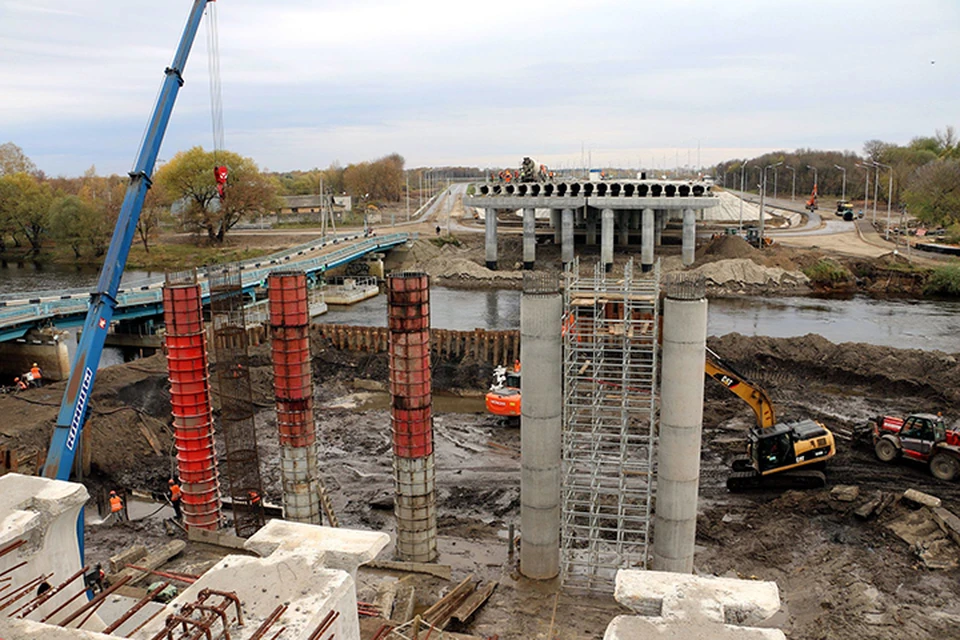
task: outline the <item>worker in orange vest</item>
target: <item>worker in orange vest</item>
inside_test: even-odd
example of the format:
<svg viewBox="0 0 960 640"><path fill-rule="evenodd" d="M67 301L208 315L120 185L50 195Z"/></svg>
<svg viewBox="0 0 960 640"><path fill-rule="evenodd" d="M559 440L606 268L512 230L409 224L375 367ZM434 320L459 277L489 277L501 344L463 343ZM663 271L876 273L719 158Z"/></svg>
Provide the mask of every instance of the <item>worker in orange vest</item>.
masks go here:
<svg viewBox="0 0 960 640"><path fill-rule="evenodd" d="M117 495L116 491L110 491L110 496L109 500L110 508L110 516L111 522L118 522L123 520L123 508L124 510L123 500Z"/></svg>
<svg viewBox="0 0 960 640"><path fill-rule="evenodd" d="M175 517L177 521L182 521L183 518L182 513L181 502L182 492L180 487L172 477L168 482L169 490L169 498L175 512Z"/></svg>
<svg viewBox="0 0 960 640"><path fill-rule="evenodd" d="M248 494L250 505L253 507L259 507L261 502L261 497L256 490L249 490Z"/></svg>
<svg viewBox="0 0 960 640"><path fill-rule="evenodd" d="M521 364L519 360L515 360L515 362L513 366L513 370L516 374L521 372Z"/></svg>
<svg viewBox="0 0 960 640"><path fill-rule="evenodd" d="M26 390L28 387L26 383L19 377L15 377L14 382L18 391Z"/></svg>
<svg viewBox="0 0 960 640"><path fill-rule="evenodd" d="M32 377L32 383L37 387L42 387L42 372L37 363L35 361L30 369L30 373Z"/></svg>

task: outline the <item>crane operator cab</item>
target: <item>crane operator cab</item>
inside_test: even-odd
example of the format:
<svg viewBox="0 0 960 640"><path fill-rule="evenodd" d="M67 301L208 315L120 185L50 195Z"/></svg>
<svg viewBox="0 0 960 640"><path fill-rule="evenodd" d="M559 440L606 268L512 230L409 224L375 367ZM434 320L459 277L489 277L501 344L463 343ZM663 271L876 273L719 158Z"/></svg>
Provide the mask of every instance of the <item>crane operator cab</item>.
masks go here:
<svg viewBox="0 0 960 640"><path fill-rule="evenodd" d="M787 486L798 488L814 488L824 486L826 480L822 472L810 469L814 465L818 466L836 454L834 435L820 423L809 419L793 423L781 423L768 428L753 427L748 434L747 457L734 461L734 473L728 480L728 488L733 491L760 487L765 476L771 476L767 482L775 480Z"/></svg>

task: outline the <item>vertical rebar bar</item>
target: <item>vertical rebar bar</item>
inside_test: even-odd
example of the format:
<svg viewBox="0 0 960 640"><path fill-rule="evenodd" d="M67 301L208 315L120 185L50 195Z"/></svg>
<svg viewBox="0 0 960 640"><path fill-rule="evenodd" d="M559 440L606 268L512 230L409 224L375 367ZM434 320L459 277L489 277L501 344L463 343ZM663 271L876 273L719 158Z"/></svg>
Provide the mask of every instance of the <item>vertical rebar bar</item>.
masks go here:
<svg viewBox="0 0 960 640"><path fill-rule="evenodd" d="M244 308L245 302L240 271L234 266L209 273L211 312L214 336L214 348L220 403L220 421L226 452L226 461L236 534L241 537L249 537L264 525L263 494L255 427L248 350L248 338Z"/></svg>

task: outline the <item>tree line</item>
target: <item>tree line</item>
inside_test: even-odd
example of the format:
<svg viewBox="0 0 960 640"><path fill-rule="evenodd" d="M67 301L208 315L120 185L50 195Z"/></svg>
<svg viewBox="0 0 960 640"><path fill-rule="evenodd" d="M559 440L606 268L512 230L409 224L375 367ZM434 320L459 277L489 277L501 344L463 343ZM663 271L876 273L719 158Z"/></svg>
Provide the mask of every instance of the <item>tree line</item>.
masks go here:
<svg viewBox="0 0 960 640"><path fill-rule="evenodd" d="M756 191L761 181L763 167L783 162L781 167L767 169L767 194L773 194L774 175L779 179L777 189L781 198L792 191L795 170L797 195L807 197L812 191L816 175L819 195L843 196L845 171L845 195L848 200L860 199L865 194L869 174L869 199L876 192L881 202L890 202L898 211L901 206L926 224L947 227L957 226L955 235L960 235L960 140L953 126L948 126L931 136L917 136L905 145L870 139L865 143L862 156L850 151L841 152L805 149L771 152L752 159L734 159L718 163L713 169L716 179L730 188L740 189L742 175L745 190ZM879 164L879 189L875 183L878 169L874 163Z"/></svg>

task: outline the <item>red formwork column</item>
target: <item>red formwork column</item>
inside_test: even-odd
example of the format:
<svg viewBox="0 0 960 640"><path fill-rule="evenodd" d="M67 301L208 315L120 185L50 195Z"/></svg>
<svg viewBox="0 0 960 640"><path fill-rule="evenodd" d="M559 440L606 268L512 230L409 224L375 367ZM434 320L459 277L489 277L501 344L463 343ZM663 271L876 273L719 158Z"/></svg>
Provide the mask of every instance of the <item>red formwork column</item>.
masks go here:
<svg viewBox="0 0 960 640"><path fill-rule="evenodd" d="M433 450L432 397L430 355L429 277L422 273L400 273L388 276L388 301L389 363L394 461L394 473L396 486L395 513L397 524L397 555L402 561L429 562L437 558L435 473Z"/></svg>
<svg viewBox="0 0 960 640"><path fill-rule="evenodd" d="M221 502L213 432L213 424L206 343L203 320L201 289L194 279L191 284L174 284L168 281L163 290L165 330L177 465L182 493L182 508L185 526L215 531L219 527Z"/></svg>
<svg viewBox="0 0 960 640"><path fill-rule="evenodd" d="M306 276L302 271L271 272L268 282L272 355L274 369L277 421L281 451L281 473L285 518L292 521L321 524L316 443L312 401L313 397L309 337L309 305Z"/></svg>

